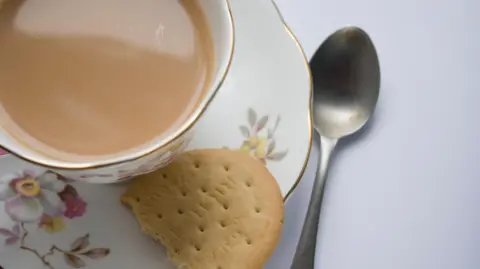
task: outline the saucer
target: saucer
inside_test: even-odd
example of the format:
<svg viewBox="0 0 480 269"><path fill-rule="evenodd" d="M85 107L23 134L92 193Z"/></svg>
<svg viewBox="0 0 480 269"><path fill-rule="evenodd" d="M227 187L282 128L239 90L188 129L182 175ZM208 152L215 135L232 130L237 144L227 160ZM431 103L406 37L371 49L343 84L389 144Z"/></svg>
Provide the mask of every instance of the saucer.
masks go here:
<svg viewBox="0 0 480 269"><path fill-rule="evenodd" d="M235 50L231 68L220 90L198 124L198 128L189 148L218 148L223 147L242 150L249 153L267 166L279 183L283 195L286 200L298 183L306 166L312 143L312 129L310 113L311 81L307 61L299 44L284 22L273 1L243 0L230 0L236 31ZM0 229L0 269L36 269L40 268L55 269L76 268L107 269L122 268L164 269L175 268L167 259L164 249L142 233L130 210L120 204L119 198L125 189L125 184L104 185L83 184L56 177L40 168L16 158L12 155L0 153L0 169L3 179L27 178L33 174L46 199L34 198L27 203L5 203L5 193L0 191Z"/></svg>

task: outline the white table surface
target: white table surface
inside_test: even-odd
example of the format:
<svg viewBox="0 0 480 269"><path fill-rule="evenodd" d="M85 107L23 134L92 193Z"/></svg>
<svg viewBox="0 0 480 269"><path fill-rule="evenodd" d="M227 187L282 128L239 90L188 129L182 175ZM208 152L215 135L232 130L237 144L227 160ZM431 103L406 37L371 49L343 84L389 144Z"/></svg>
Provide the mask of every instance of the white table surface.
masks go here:
<svg viewBox="0 0 480 269"><path fill-rule="evenodd" d="M342 144L333 162L322 213L317 249L316 269L480 269L480 141L480 89L478 81L480 74L480 15L480 0L361 0L276 0L286 20L299 39L309 57L313 54L318 44L336 29L344 25L358 25L369 32L377 47L382 69L382 86L378 109L373 124L365 134ZM307 205L318 155L318 151L314 149L310 164L300 185L286 205L286 222L281 244L274 255L274 259L266 269L289 269Z"/></svg>

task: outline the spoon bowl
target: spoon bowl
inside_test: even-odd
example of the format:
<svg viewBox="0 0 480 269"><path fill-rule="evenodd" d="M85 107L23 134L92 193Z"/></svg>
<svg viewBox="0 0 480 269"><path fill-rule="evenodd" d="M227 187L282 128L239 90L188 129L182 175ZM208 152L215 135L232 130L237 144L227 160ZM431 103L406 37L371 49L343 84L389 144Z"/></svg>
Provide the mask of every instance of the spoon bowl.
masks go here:
<svg viewBox="0 0 480 269"><path fill-rule="evenodd" d="M328 176L328 169L330 157L339 139L357 131L365 125L374 112L378 99L380 87L380 67L378 57L374 45L367 33L358 27L346 27L338 30L328 37L317 50L310 62L310 66L313 79L313 126L320 136L321 148L321 156L304 225L291 269L314 269L315 252L319 220L325 184Z"/></svg>
<svg viewBox="0 0 480 269"><path fill-rule="evenodd" d="M327 38L315 53L310 62L310 66L313 78L314 89L313 108L313 116L314 126L319 135L331 138L339 138L353 133L363 127L373 113L378 99L380 86L380 70L377 53L371 40L365 31L357 27L346 27L337 31Z"/></svg>

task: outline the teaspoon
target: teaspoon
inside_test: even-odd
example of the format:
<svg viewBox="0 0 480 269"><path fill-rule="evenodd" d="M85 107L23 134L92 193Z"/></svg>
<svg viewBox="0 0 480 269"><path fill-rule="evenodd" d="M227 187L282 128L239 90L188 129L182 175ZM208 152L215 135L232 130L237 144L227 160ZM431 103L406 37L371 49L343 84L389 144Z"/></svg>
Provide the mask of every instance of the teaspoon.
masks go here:
<svg viewBox="0 0 480 269"><path fill-rule="evenodd" d="M329 162L332 153L339 139L354 133L363 127L374 112L380 91L380 68L377 53L373 44L367 33L358 27L346 27L338 30L328 37L317 50L310 62L310 67L313 79L313 122L314 128L320 137L321 151L321 156L306 217L291 269L314 269L315 252L319 219L323 196L325 183L327 179Z"/></svg>

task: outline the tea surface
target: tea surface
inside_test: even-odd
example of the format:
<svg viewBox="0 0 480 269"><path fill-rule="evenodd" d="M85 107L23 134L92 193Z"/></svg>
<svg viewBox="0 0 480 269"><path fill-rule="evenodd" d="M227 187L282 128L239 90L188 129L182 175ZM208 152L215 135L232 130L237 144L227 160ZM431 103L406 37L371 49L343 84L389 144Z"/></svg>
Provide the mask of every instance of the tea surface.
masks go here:
<svg viewBox="0 0 480 269"><path fill-rule="evenodd" d="M186 120L198 103L210 76L213 51L211 36L204 14L195 1L153 0L41 0L9 0L4 2L0 10L0 123L5 130L18 141L40 153L57 159L71 161L121 153L140 147L165 134Z"/></svg>

